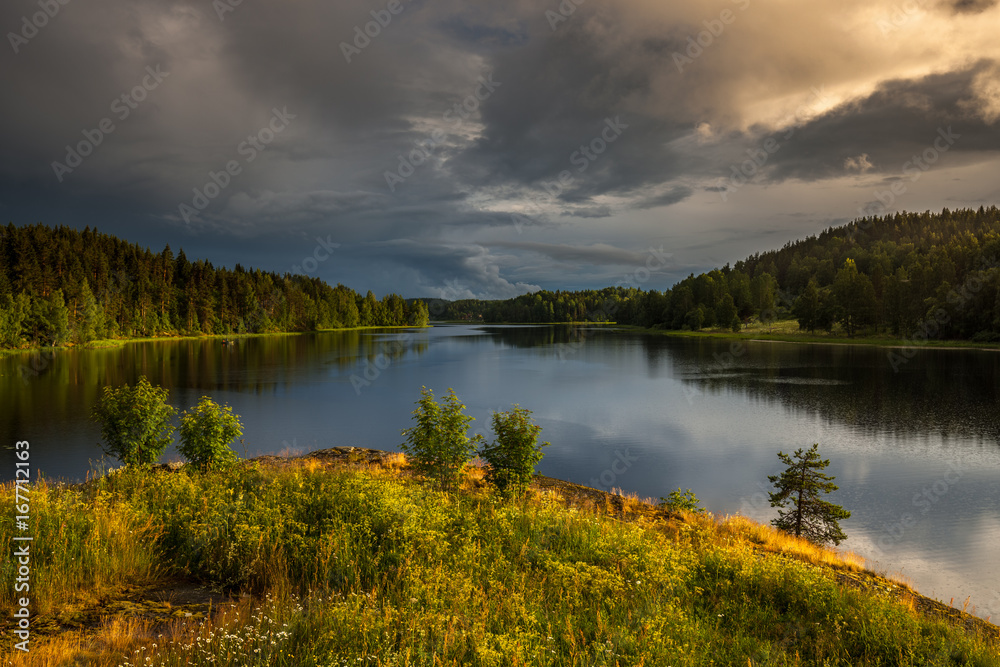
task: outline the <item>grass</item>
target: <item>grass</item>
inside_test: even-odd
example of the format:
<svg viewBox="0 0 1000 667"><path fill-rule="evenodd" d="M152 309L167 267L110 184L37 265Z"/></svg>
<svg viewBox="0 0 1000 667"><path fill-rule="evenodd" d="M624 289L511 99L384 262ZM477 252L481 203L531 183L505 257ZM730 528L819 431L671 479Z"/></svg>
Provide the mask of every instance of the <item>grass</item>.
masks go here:
<svg viewBox="0 0 1000 667"><path fill-rule="evenodd" d="M13 348L0 348L0 356L46 350L79 348L84 349L104 349L121 347L127 344L140 342L220 339L230 340L270 336L292 336L320 332L332 332L353 331L373 329L402 329L421 328L416 325L398 325L394 326L364 326L345 328L318 329L309 331L213 334L165 334L154 336L126 337L119 338L97 339L78 344L74 343L54 347L50 346Z"/></svg>
<svg viewBox="0 0 1000 667"><path fill-rule="evenodd" d="M634 497L619 500L624 509L638 513L631 521L592 508L568 505L557 490L533 490L523 500L503 501L490 494L482 482L482 467L473 467L459 491L443 494L409 475L403 458L397 455L384 466L370 466L359 456L354 464L329 467L314 459L277 465L248 464L226 473L116 472L81 486L57 487L38 482L32 491L34 628L64 607L111 599L121 587L173 577L192 577L244 596L200 620L183 616L159 624L128 616L108 617L97 628L32 636L32 652L15 664L178 665L713 665L1000 665L995 643L947 623L933 620L888 597L838 584L837 573L861 570L857 557L837 554L742 518L680 513L670 518ZM0 587L0 623L12 617L13 586ZM12 552L12 525L0 524L0 548ZM0 560L0 580L13 581L12 558ZM14 503L10 483L0 492L5 502Z"/></svg>
<svg viewBox="0 0 1000 667"><path fill-rule="evenodd" d="M725 329L714 329L694 331L684 330L643 329L643 331L678 337L757 340L781 342L857 345L866 345L886 347L916 347L965 348L991 350L1000 350L1000 343L982 343L963 340L915 339L904 339L885 334L848 336L838 324L831 333L812 333L800 330L796 320L781 320L768 324L757 322L745 327L738 333Z"/></svg>

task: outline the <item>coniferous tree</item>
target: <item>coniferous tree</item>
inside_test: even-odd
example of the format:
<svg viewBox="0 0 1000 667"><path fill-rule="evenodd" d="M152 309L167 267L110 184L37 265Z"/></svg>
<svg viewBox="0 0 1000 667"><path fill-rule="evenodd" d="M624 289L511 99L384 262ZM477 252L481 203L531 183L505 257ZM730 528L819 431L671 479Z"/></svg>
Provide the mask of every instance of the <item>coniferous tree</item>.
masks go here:
<svg viewBox="0 0 1000 667"><path fill-rule="evenodd" d="M866 275L859 273L855 261L849 258L845 262L844 268L839 271L833 286L833 291L838 308L839 318L849 337L853 336L858 329L873 322L876 303L873 285L871 281Z"/></svg>
<svg viewBox="0 0 1000 667"><path fill-rule="evenodd" d="M423 387L417 409L412 414L417 424L401 432L408 439L400 448L411 457L415 470L435 480L445 489L457 488L463 469L475 453L483 438L479 433L470 438L467 433L469 423L475 418L464 414L465 405L461 403L453 389L450 389L440 405L434 398L432 390Z"/></svg>
<svg viewBox="0 0 1000 667"><path fill-rule="evenodd" d="M800 329L808 330L813 333L819 324L820 302L820 297L818 287L815 279L810 279L802 293L796 301L794 306L793 311L797 318Z"/></svg>
<svg viewBox="0 0 1000 667"><path fill-rule="evenodd" d="M735 320L737 320L737 309L733 297L727 293L719 301L715 310L717 324L721 327L731 328Z"/></svg>
<svg viewBox="0 0 1000 667"><path fill-rule="evenodd" d="M13 296L9 294L0 299L0 347L7 348L20 348L24 342L23 336L25 323L29 317L30 309L30 298L24 293Z"/></svg>
<svg viewBox="0 0 1000 667"><path fill-rule="evenodd" d="M779 451L778 457L787 467L780 475L768 476L769 481L776 486L777 491L769 494L771 506L779 508L778 517L771 522L777 528L820 544L832 542L835 546L847 538L837 522L851 516L850 512L837 505L821 500L820 495L839 489L831 480L835 478L820 472L830 464L829 460L820 460L817 443L808 450L797 449L791 457Z"/></svg>
<svg viewBox="0 0 1000 667"><path fill-rule="evenodd" d="M775 278L768 272L763 272L753 278L750 284L754 310L762 323L772 323L775 318L776 294L778 284Z"/></svg>
<svg viewBox="0 0 1000 667"><path fill-rule="evenodd" d="M85 342L103 337L104 333L104 315L86 279L83 279L80 291L78 313L74 326L76 342Z"/></svg>

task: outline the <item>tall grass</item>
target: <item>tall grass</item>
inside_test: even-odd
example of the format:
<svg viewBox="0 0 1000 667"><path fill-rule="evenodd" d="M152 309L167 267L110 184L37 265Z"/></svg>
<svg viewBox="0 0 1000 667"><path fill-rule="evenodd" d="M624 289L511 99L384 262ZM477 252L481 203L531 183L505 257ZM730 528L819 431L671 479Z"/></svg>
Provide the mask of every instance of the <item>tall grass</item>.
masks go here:
<svg viewBox="0 0 1000 667"><path fill-rule="evenodd" d="M127 585L140 585L156 579L164 565L164 559L157 545L161 530L150 518L135 512L130 500L109 492L106 484L96 484L89 488L52 488L43 480L30 487L30 516L28 533L33 539L30 543L31 575L29 595L34 613L47 614L70 602L87 602ZM4 557L0 562L0 608L12 608L16 598L25 596L24 592L15 592L14 584L17 559ZM15 549L13 521L4 521L0 527L0 550L11 555ZM6 507L13 507L15 499L14 483L0 486L0 497Z"/></svg>
<svg viewBox="0 0 1000 667"><path fill-rule="evenodd" d="M90 516L97 501L124 526L142 529L162 570L174 569L235 590L255 591L255 597L203 623L177 622L158 630L138 629L132 642L97 638L101 664L126 665L901 665L999 665L995 646L950 626L923 618L897 602L839 586L821 556L742 520L696 519L668 524L620 521L591 511L567 508L551 495L533 495L517 501L501 501L471 486L452 494L437 492L393 471L356 469L326 470L314 466L277 471L250 467L225 474L114 475L101 483L100 492L48 491L50 503L75 501L66 510ZM77 529L61 547L79 554L104 546ZM762 555L766 547L787 554L799 548L804 559ZM153 568L134 567L128 576L148 576Z"/></svg>

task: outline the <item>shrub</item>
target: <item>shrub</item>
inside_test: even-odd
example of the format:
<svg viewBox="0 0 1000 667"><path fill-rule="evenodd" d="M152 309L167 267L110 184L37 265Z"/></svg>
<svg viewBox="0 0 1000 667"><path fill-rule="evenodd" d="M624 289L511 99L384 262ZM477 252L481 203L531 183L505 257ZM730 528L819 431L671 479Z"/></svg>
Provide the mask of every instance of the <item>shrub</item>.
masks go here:
<svg viewBox="0 0 1000 667"><path fill-rule="evenodd" d="M104 442L103 449L107 455L115 457L127 466L148 466L155 462L171 442L174 427L168 422L177 410L165 403L168 393L165 388L152 386L143 375L134 387L127 385L119 388L105 387L101 398L93 411L93 416L100 424Z"/></svg>
<svg viewBox="0 0 1000 667"><path fill-rule="evenodd" d="M401 432L408 440L401 447L413 460L414 467L419 473L436 480L443 489L456 488L464 467L474 454L482 436L477 435L470 439L467 434L469 422L475 419L462 413L465 407L450 388L441 406L435 400L432 391L423 386L421 391L422 397L417 403L419 407L413 413L413 418L418 423L414 426Z"/></svg>
<svg viewBox="0 0 1000 667"><path fill-rule="evenodd" d="M532 411L518 407L515 403L514 409L508 412L494 412L492 420L493 430L496 436L495 441L481 449L479 453L489 466L486 475L486 480L502 493L521 495L530 483L534 473L534 467L543 457L540 447L549 446L548 442L537 444L538 436L542 428L532 423L530 417Z"/></svg>
<svg viewBox="0 0 1000 667"><path fill-rule="evenodd" d="M671 512L680 511L685 511L695 513L701 513L705 512L693 491L690 488L683 492L678 486L678 489L670 492L666 498L660 497L660 506Z"/></svg>
<svg viewBox="0 0 1000 667"><path fill-rule="evenodd" d="M233 440L242 435L243 428L238 416L234 414L230 406L220 406L207 396L203 396L198 405L182 414L180 432L181 443L179 450L191 463L202 470L225 467L235 463L237 456L230 446Z"/></svg>

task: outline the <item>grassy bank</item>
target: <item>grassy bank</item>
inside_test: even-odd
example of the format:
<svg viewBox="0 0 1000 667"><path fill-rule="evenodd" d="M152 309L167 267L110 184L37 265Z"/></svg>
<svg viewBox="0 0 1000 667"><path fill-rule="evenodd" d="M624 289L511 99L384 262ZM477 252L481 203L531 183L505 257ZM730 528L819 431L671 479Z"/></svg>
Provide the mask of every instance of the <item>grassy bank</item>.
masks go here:
<svg viewBox="0 0 1000 667"><path fill-rule="evenodd" d="M782 320L769 325L757 323L744 328L738 333L723 329L693 331L687 330L670 330L634 327L622 327L667 336L689 338L710 338L730 340L751 340L819 344L850 345L862 345L886 347L914 347L919 348L930 347L942 349L956 348L967 349L1000 350L1000 343L986 343L958 340L940 340L931 338L926 340L897 338L887 334L850 337L836 327L832 333L812 333L800 330L795 320Z"/></svg>
<svg viewBox="0 0 1000 667"><path fill-rule="evenodd" d="M181 335L166 335L146 337L135 337L104 339L97 339L81 344L73 344L54 347L31 347L14 349L6 348L0 348L0 355L44 351L74 349L104 349L121 347L130 343L161 341L205 340L233 340L259 337L292 336L321 332L341 332L380 329L405 329L420 328L415 325L403 326L372 326L332 329L319 329L311 331L248 333Z"/></svg>
<svg viewBox="0 0 1000 667"><path fill-rule="evenodd" d="M459 492L445 494L422 485L409 474L402 455L371 456L350 454L335 465L319 454L297 461L263 461L223 474L117 472L76 488L35 485L31 496L33 629L32 652L13 661L9 626L14 600L11 585L0 588L5 664L203 665L1000 665L995 637L920 614L912 596L889 595L890 582L861 588L842 583L861 574L859 560L825 551L741 518L665 514L645 503L542 479L523 501L502 501L489 494L478 470L471 471ZM210 606L170 595L194 581L217 589ZM0 524L0 549L13 550L11 524ZM2 581L14 581L13 559L1 560ZM12 484L0 493L12 505ZM218 603L223 589L235 599Z"/></svg>

